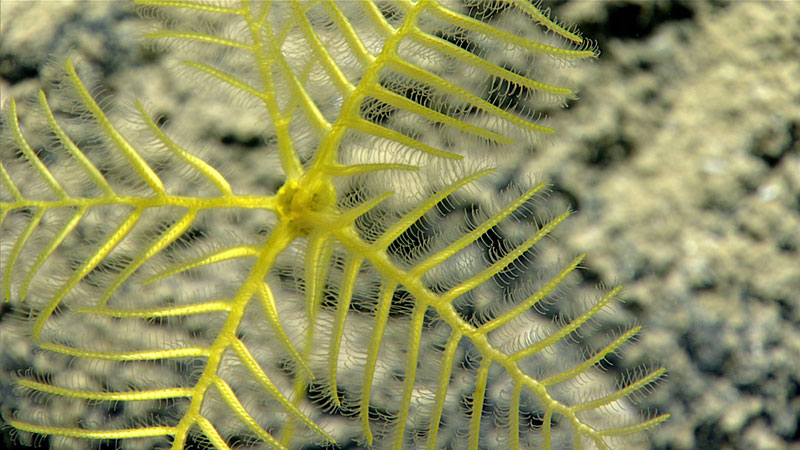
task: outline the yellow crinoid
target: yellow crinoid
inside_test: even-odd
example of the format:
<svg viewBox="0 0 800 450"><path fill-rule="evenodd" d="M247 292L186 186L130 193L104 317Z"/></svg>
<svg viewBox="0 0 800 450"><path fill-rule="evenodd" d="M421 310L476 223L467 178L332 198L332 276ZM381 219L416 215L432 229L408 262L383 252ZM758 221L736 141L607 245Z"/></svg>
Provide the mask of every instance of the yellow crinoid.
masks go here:
<svg viewBox="0 0 800 450"><path fill-rule="evenodd" d="M647 373L614 391L576 391L591 368L640 331L637 327L614 337L598 352L578 359L563 341L613 300L620 288L613 289L582 311L558 323L536 312L582 262L582 255L547 275L533 270L531 249L569 215L565 212L540 225L532 216L534 199L544 183L519 184L494 195L496 162L553 130L535 121L537 104L562 103L574 93L552 81L560 67L597 56L597 48L526 0L285 2L137 0L146 15L164 17L169 25L147 36L192 59L183 63L208 86L262 111L263 162L244 168L276 181L276 187L241 187L238 172L224 176L211 157L188 149L139 102L126 118L139 127L115 125L87 87L81 65L65 60L62 96L71 101L68 108L56 109L42 91L39 96L40 128L23 131L14 99L4 107L0 164L2 253L0 271L2 294L24 318L30 342L62 369L52 373L35 366L15 382L23 406L3 406L4 419L19 432L61 437L67 447L102 439L137 448L247 447L296 448L357 442L378 448L546 448L567 443L576 448L611 448L619 437L638 433L666 419L663 415L641 422L612 423L606 411L662 376L663 368ZM76 137L63 123L62 115L78 116L95 131Z"/></svg>

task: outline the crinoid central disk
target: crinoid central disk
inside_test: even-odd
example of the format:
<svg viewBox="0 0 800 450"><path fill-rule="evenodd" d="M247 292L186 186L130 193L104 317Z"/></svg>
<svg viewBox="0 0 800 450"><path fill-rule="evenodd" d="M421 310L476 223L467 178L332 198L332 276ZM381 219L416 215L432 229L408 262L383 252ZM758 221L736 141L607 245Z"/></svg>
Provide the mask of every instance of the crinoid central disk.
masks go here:
<svg viewBox="0 0 800 450"><path fill-rule="evenodd" d="M299 181L288 181L278 190L278 210L281 218L291 224L299 235L308 235L312 228L323 225L335 216L335 201L336 197L334 188L331 182L326 179L305 174Z"/></svg>

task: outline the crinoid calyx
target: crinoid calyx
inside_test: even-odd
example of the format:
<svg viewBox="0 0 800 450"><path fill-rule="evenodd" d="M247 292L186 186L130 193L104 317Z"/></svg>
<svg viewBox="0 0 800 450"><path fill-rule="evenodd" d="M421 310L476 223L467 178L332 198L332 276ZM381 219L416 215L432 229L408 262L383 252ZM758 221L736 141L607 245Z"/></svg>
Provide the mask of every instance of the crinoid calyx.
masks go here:
<svg viewBox="0 0 800 450"><path fill-rule="evenodd" d="M563 104L574 92L555 81L564 69L598 54L594 46L526 0L285 2L138 0L143 13L169 24L148 34L165 58L180 54L183 68L175 78L233 102L237 117L255 114L260 136L247 165L227 148L195 148L178 127L161 123L159 111L139 103L126 110L107 111L94 93L88 67L65 59L60 91L38 95L38 118L20 122L20 109L14 99L4 106L0 160L1 291L38 355L15 381L15 395L3 403L3 417L25 443L34 435L46 435L57 448L78 448L106 440L124 448L311 448L316 445L361 445L379 448L620 448L617 440L655 426L667 416L631 421L622 411L630 395L656 381L665 371L644 372L613 389L587 388L593 368L639 331L639 326L609 338L606 346L584 355L567 342L612 302L620 288L612 289L573 313L553 313L552 304L570 301L560 292L584 257L580 255L548 272L534 255L535 246L569 215L565 212L540 221L533 216L543 183L517 181L498 190L497 162L521 152L552 130L538 121L537 106Z"/></svg>

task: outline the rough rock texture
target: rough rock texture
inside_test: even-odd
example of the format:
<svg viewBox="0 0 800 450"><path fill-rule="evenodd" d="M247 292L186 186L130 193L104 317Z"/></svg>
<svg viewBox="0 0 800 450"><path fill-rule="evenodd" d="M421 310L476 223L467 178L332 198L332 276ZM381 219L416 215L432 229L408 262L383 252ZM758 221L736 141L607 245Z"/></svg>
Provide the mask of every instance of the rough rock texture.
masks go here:
<svg viewBox="0 0 800 450"><path fill-rule="evenodd" d="M581 72L582 97L573 108L551 115L559 133L550 147L535 153L528 166L554 181L556 197L561 193L578 211L559 241L574 252L585 251L596 281L623 283L626 314L646 326L640 342L622 352L624 369L654 358L669 369L668 379L640 404L674 415L652 438L652 449L800 449L800 193L800 27L800 2L576 2L558 8L557 15L576 24L586 35L598 39L603 52L597 64Z"/></svg>

